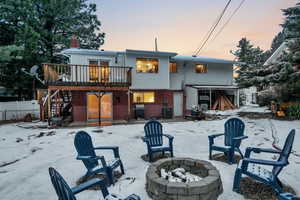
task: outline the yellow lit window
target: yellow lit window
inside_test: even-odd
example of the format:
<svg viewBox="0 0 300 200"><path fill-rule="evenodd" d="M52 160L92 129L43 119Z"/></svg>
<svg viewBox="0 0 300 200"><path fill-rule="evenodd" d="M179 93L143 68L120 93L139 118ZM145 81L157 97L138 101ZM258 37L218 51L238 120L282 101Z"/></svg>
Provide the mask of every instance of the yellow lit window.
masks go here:
<svg viewBox="0 0 300 200"><path fill-rule="evenodd" d="M98 67L98 62L95 60L90 60L89 63L89 75L90 81L98 81L99 74Z"/></svg>
<svg viewBox="0 0 300 200"><path fill-rule="evenodd" d="M101 74L101 82L105 82L109 81L109 65L108 67L109 63L106 61L101 61L100 64L101 72L100 70Z"/></svg>
<svg viewBox="0 0 300 200"><path fill-rule="evenodd" d="M154 92L134 92L133 95L133 102L136 103L154 103L155 101L155 96Z"/></svg>
<svg viewBox="0 0 300 200"><path fill-rule="evenodd" d="M150 73L158 73L158 59L141 58L137 58L136 61L136 70L137 72Z"/></svg>
<svg viewBox="0 0 300 200"><path fill-rule="evenodd" d="M195 68L196 73L207 73L207 66L202 64L197 64Z"/></svg>
<svg viewBox="0 0 300 200"><path fill-rule="evenodd" d="M102 82L107 82L109 79L109 63L106 61L100 61L100 65L99 67L98 64L99 62L96 60L90 60L89 63L89 75L90 81L95 82L101 81ZM100 79L99 77L100 75Z"/></svg>
<svg viewBox="0 0 300 200"><path fill-rule="evenodd" d="M176 62L170 62L169 65L169 71L172 73L176 73L177 71L177 66Z"/></svg>

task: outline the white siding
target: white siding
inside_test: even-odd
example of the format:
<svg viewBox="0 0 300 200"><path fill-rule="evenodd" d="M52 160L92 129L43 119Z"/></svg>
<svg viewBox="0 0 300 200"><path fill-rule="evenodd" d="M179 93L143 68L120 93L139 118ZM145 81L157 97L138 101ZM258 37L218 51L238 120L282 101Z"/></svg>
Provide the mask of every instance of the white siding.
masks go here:
<svg viewBox="0 0 300 200"><path fill-rule="evenodd" d="M194 105L198 105L198 90L194 88L190 87L186 87L186 108L187 110L191 110L192 106Z"/></svg>
<svg viewBox="0 0 300 200"><path fill-rule="evenodd" d="M187 64L183 64L183 62L177 62L177 73L169 73L169 57L165 56L141 56L134 54L118 54L118 56L98 56L92 55L72 54L70 60L70 64L88 65L89 60L94 60L92 59L100 60L104 60L109 61L109 66L127 66L132 67L132 84L131 89L161 89L182 90L184 85L232 85L233 83L232 64L206 63L197 63L200 64L206 64L208 72L203 74L195 72L195 62L184 62ZM136 58L144 58L157 58L159 61L159 66L158 73L136 73ZM90 74L82 70L81 73L84 72L85 76L80 78L84 80L89 80L89 77L84 77ZM75 69L73 69L71 74L74 78Z"/></svg>
<svg viewBox="0 0 300 200"><path fill-rule="evenodd" d="M207 66L207 73L196 73L195 70L195 63L189 63L184 66L183 63L177 63L178 72L176 73L170 73L170 81L171 89L175 90L176 89L181 89L182 85L182 81L183 82L188 85L232 85L233 81L232 66L232 64L222 64L210 63L206 64ZM202 63L200 64L204 64L206 63Z"/></svg>
<svg viewBox="0 0 300 200"><path fill-rule="evenodd" d="M128 55L127 53L126 58L126 65L132 67L132 84L131 89L169 89L170 84L169 77L169 58L167 57L156 57L146 56ZM137 73L136 70L136 58L155 58L159 60L158 73Z"/></svg>
<svg viewBox="0 0 300 200"><path fill-rule="evenodd" d="M173 90L180 90L184 89L182 88L184 83L185 78L184 78L186 74L185 73L184 68L182 64L177 64L177 72L173 73L170 73L170 88Z"/></svg>
<svg viewBox="0 0 300 200"><path fill-rule="evenodd" d="M70 64L84 65L88 65L89 64L89 60L100 60L107 61L109 62L109 66L124 66L124 55L119 54L118 56L102 56L88 55L76 54L72 54L70 58ZM81 67L71 66L71 80L74 81L78 81L87 82L89 79L89 75L88 68L86 67ZM76 68L77 70L77 77L75 76L76 72ZM79 75L80 73L80 77Z"/></svg>

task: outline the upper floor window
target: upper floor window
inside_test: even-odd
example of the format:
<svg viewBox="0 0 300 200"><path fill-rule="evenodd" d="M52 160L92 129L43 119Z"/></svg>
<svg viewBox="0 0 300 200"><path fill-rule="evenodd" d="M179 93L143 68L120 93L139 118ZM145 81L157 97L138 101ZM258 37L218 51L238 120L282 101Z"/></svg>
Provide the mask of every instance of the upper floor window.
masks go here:
<svg viewBox="0 0 300 200"><path fill-rule="evenodd" d="M169 71L172 73L176 73L177 71L177 66L176 62L170 62L169 65Z"/></svg>
<svg viewBox="0 0 300 200"><path fill-rule="evenodd" d="M89 77L90 81L95 82L104 82L108 81L109 77L109 70L108 65L109 67L109 63L110 62L106 61L90 60L89 63Z"/></svg>
<svg viewBox="0 0 300 200"><path fill-rule="evenodd" d="M144 58L137 58L136 61L136 70L137 72L152 73L158 73L158 59Z"/></svg>
<svg viewBox="0 0 300 200"><path fill-rule="evenodd" d="M99 74L98 69L98 61L96 60L90 60L89 63L89 77L90 81L98 81Z"/></svg>
<svg viewBox="0 0 300 200"><path fill-rule="evenodd" d="M195 68L195 72L198 73L207 73L207 65L200 64L196 64Z"/></svg>
<svg viewBox="0 0 300 200"><path fill-rule="evenodd" d="M155 96L154 92L134 92L133 95L133 102L136 103L154 103L155 101Z"/></svg>

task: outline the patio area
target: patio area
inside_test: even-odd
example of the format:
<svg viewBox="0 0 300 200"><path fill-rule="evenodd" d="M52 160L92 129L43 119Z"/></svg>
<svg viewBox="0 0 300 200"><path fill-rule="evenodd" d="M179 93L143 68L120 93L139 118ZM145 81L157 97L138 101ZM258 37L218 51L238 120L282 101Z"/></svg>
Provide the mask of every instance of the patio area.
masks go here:
<svg viewBox="0 0 300 200"><path fill-rule="evenodd" d="M18 199L26 200L39 199L48 200L57 198L49 178L48 169L50 166L56 168L71 186L74 186L77 180L84 175L86 170L81 161L75 159L77 155L74 145L74 139L76 131L83 130L89 133L93 139L94 146L109 145L115 145L120 147L120 155L124 165L125 173L118 181L115 185L108 188L110 192L118 194L122 197L135 193L145 200L151 199L147 194L145 188L146 179L145 176L147 169L150 164L141 159L141 155L146 154L146 145L142 142L141 137L144 136L143 124L118 125L103 127L101 132L93 132L97 127L49 129L40 129L22 128L13 124L0 126L1 133L0 140L0 193L1 199L9 200ZM241 148L243 153L248 146L267 148L271 148L274 137L279 139L279 146L282 146L286 136L292 128L296 130L295 142L293 147L294 151L289 158L290 164L284 169L280 175L281 180L295 189L298 195L300 194L300 187L299 189L300 177L299 171L300 163L300 125L299 121L283 121L268 119L257 119L241 118L245 124L245 135L250 137L243 141ZM175 157L189 157L195 159L208 160L208 135L223 132L224 126L226 119L221 120L203 121L170 122L163 124L163 129L165 133L174 136L174 153ZM217 199L224 200L232 199L241 200L245 197L232 191L232 186L236 164L230 165L223 162L211 160L210 162L219 170L221 177L224 191ZM99 191L94 191L88 190L77 195L77 199L101 199L102 196ZM271 159L275 159L272 154L257 154L257 158ZM112 154L104 154L107 160ZM220 138L216 140L221 144L223 140ZM28 126L33 124L24 123L22 126Z"/></svg>

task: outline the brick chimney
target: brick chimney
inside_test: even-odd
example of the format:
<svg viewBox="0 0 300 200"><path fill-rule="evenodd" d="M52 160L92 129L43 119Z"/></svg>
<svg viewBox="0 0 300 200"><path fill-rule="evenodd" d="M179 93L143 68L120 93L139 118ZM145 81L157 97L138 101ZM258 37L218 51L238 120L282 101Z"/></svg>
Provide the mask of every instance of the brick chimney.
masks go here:
<svg viewBox="0 0 300 200"><path fill-rule="evenodd" d="M80 46L79 42L76 36L74 35L72 35L70 43L70 48L79 48Z"/></svg>

